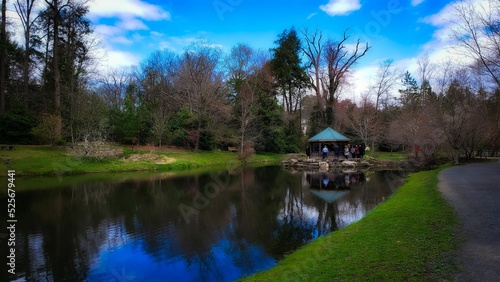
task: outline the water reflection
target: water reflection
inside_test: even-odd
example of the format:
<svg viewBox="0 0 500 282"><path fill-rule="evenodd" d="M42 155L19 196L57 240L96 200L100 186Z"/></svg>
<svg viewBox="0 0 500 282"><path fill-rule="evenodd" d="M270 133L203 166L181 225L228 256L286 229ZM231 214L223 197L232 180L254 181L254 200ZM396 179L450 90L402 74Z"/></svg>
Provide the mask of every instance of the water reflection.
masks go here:
<svg viewBox="0 0 500 282"><path fill-rule="evenodd" d="M16 196L18 225L16 231L16 277L7 277L4 270L4 280L20 278L35 281L230 281L272 266L284 256L313 239L356 221L393 192L402 178L399 172L326 172L288 172L276 167L244 168L216 173L177 177L155 175L145 179L75 184L68 187L37 191L19 192ZM188 214L181 213L180 206L191 208ZM2 238L1 249L8 245ZM215 189L213 183L220 183Z"/></svg>

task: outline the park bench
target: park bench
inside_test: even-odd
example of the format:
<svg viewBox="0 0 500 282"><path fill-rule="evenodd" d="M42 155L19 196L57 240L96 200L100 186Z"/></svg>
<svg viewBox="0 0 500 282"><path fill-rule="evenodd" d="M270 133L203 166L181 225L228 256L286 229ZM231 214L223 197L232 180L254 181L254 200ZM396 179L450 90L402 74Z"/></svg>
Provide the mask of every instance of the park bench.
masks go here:
<svg viewBox="0 0 500 282"><path fill-rule="evenodd" d="M237 148L235 147L228 147L228 151L231 152L237 152Z"/></svg>
<svg viewBox="0 0 500 282"><path fill-rule="evenodd" d="M12 150L16 147L15 146L11 145L1 145L0 148L1 150L6 149Z"/></svg>

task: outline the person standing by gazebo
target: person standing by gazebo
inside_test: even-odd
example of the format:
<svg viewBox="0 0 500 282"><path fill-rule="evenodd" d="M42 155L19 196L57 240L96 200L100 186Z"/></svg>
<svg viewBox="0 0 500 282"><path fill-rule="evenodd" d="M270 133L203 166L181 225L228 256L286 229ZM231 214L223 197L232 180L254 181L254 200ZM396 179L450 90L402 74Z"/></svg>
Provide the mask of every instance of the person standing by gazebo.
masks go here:
<svg viewBox="0 0 500 282"><path fill-rule="evenodd" d="M344 155L346 159L349 159L350 151L349 146L347 145L345 145L344 150Z"/></svg>
<svg viewBox="0 0 500 282"><path fill-rule="evenodd" d="M335 143L333 150L334 151L334 155L337 160L339 160L340 156L340 152L341 150L337 143Z"/></svg>
<svg viewBox="0 0 500 282"><path fill-rule="evenodd" d="M326 144L325 146L324 144L324 148L322 150L322 158L323 160L328 157L328 153L329 151Z"/></svg>

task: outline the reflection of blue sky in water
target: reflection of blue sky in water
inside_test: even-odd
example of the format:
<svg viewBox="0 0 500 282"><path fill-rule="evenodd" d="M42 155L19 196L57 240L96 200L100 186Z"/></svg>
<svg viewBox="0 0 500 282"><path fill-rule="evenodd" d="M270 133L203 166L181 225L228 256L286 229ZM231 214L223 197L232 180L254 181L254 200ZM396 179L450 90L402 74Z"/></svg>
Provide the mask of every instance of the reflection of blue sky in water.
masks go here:
<svg viewBox="0 0 500 282"><path fill-rule="evenodd" d="M192 204L193 199L192 191L203 191L202 187L213 180L206 175L201 175L143 181L131 181L76 185L62 189L53 189L41 192L24 192L17 195L25 208L17 211L25 223L17 228L19 240L19 262L14 279L33 281L232 281L273 266L278 260L311 240L356 221L393 192L395 185L388 185L388 179L396 179L397 174L373 172L369 174L370 183L365 182L365 176L353 172L349 174L349 188L345 186L346 175L341 173L302 173L292 174L277 167L247 168L238 174L232 174L230 183L203 209L191 216L191 224L185 222L178 208L180 203ZM339 195L334 202L317 194ZM326 186L322 182L326 175L329 182Z"/></svg>
<svg viewBox="0 0 500 282"><path fill-rule="evenodd" d="M212 248L209 254L210 258L201 259L198 255L188 258L179 254L167 254L161 259L155 258L143 250L144 241L138 240L122 245L115 249L104 249L100 251L99 256L89 271L88 281L231 281L253 273L258 269L262 270L273 266L276 262L273 258L267 255L262 248L254 246L247 246L243 249L234 250L235 243L228 240L220 240Z"/></svg>

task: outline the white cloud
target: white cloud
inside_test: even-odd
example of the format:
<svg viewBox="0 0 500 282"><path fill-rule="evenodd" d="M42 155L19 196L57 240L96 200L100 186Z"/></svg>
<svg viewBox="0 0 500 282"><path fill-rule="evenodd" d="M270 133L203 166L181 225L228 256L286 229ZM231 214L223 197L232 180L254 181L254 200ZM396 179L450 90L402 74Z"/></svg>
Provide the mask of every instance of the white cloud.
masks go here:
<svg viewBox="0 0 500 282"><path fill-rule="evenodd" d="M90 1L89 8L88 18L96 24L95 31L103 43L104 47L101 51L103 55L107 60L102 62L103 66L120 67L125 67L139 64L141 59L139 56L129 52L120 51L116 45L131 45L137 42L143 42L144 38L138 33L130 33L136 31L149 30L148 21L171 21L171 14L160 6L147 3L143 0L107 0L105 1Z"/></svg>
<svg viewBox="0 0 500 282"><path fill-rule="evenodd" d="M113 50L101 50L102 53L98 55L102 58L99 66L102 71L110 68L115 69L125 68L135 66L140 64L141 58L136 55L136 54L128 52Z"/></svg>
<svg viewBox="0 0 500 282"><path fill-rule="evenodd" d="M125 30L145 30L149 29L142 21L136 18L130 17L128 17L124 19L117 25L121 28Z"/></svg>
<svg viewBox="0 0 500 282"><path fill-rule="evenodd" d="M426 0L411 0L411 4L414 8L415 7L419 5L425 1Z"/></svg>
<svg viewBox="0 0 500 282"><path fill-rule="evenodd" d="M448 4L436 14L428 16L420 20L420 21L437 27L439 26L443 26L448 24L453 20L454 10L452 4Z"/></svg>
<svg viewBox="0 0 500 282"><path fill-rule="evenodd" d="M468 7L464 9L469 9L469 5L474 9L476 13L486 15L490 13L492 8L488 2L490 0L465 0L453 2L448 4L436 14L426 17L420 20L420 21L434 26L438 28L434 35L435 38L444 40L446 37L450 38L453 32L461 32L460 28L456 28L464 21L461 17L457 15L457 6L459 10Z"/></svg>
<svg viewBox="0 0 500 282"><path fill-rule="evenodd" d="M318 14L316 13L312 13L308 15L307 20L311 19L312 18Z"/></svg>
<svg viewBox="0 0 500 282"><path fill-rule="evenodd" d="M347 15L354 11L359 10L361 7L359 0L329 0L329 2L325 5L321 5L319 8L331 16L342 15Z"/></svg>
<svg viewBox="0 0 500 282"><path fill-rule="evenodd" d="M131 17L152 20L171 20L171 14L158 6L143 2L139 0L108 0L104 1L94 1L90 2L89 18L108 18L117 17L121 18L126 17L130 18Z"/></svg>
<svg viewBox="0 0 500 282"><path fill-rule="evenodd" d="M121 31L118 27L106 25L97 25L95 28L95 32L105 37L116 35L121 33Z"/></svg>

